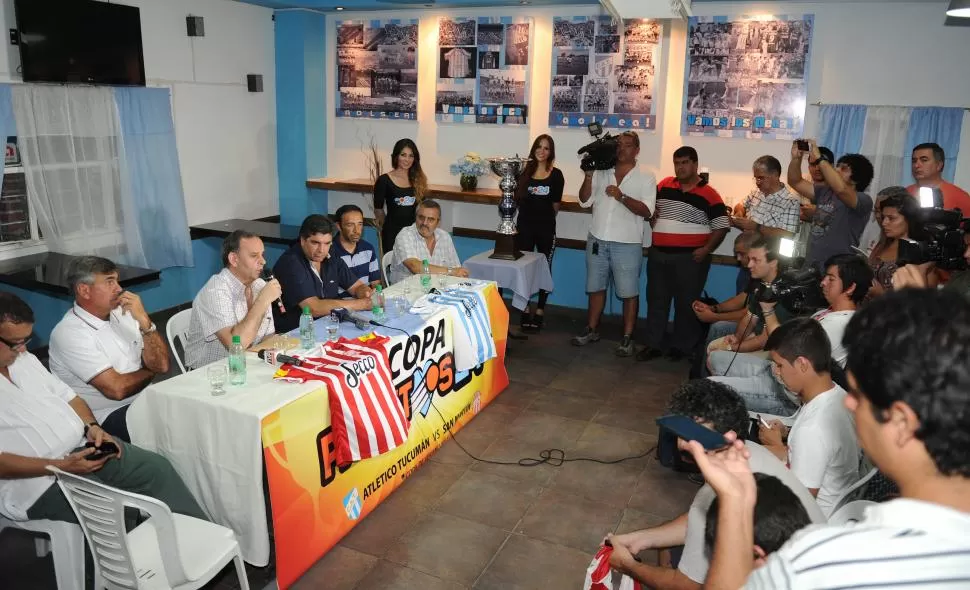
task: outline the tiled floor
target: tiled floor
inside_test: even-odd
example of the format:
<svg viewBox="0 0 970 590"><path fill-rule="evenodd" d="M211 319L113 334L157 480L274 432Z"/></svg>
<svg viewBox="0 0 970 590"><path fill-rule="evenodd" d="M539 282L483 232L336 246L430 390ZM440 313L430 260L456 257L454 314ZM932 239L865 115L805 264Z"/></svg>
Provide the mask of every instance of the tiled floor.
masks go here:
<svg viewBox="0 0 970 590"><path fill-rule="evenodd" d="M295 588L358 589L412 589L465 588L510 590L578 587L603 534L610 531L627 531L660 523L685 511L698 487L683 476L658 466L652 455L615 464L579 462L531 467L489 464L472 459L453 441L448 442L411 478L303 576ZM661 414L671 391L687 376L688 364L662 360L645 363L614 357L613 350L621 332L615 319L605 325L603 341L583 348L571 347L568 338L584 324L582 315L572 310L553 310L541 335L532 335L527 342L513 341L507 364L512 385L457 435L457 441L475 456L492 461L515 461L523 457L537 457L543 449L561 448L568 458L586 457L613 460L643 453L656 445L655 417ZM272 568L250 570L250 586L260 590L272 576ZM235 574L228 570L208 587L220 590L238 587ZM53 587L34 581L18 587L33 588ZM47 563L29 568L35 572L52 567Z"/></svg>

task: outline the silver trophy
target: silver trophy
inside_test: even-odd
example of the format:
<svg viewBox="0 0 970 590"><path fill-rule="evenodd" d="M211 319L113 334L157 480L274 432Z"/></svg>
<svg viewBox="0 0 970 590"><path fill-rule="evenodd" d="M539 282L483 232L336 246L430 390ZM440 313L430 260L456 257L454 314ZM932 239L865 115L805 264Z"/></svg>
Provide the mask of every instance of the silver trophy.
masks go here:
<svg viewBox="0 0 970 590"><path fill-rule="evenodd" d="M514 220L517 207L514 196L518 178L529 158L514 157L493 157L488 159L492 172L502 178L499 185L502 191L502 197L498 206L500 221L496 233L496 239L494 251L490 258L506 260L516 260L524 255L515 248L514 240L517 233Z"/></svg>

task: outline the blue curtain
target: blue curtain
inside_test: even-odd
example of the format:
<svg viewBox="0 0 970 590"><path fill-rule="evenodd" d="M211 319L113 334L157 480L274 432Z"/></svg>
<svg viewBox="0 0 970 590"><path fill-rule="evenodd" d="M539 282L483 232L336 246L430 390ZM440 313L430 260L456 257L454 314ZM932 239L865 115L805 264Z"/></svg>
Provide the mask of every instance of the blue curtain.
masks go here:
<svg viewBox="0 0 970 590"><path fill-rule="evenodd" d="M8 136L16 136L16 126L13 114L11 89L9 84L0 84L0 138L5 145ZM2 187L3 178L5 171L5 167L0 164L0 187Z"/></svg>
<svg viewBox="0 0 970 590"><path fill-rule="evenodd" d="M170 90L163 88L119 88L114 89L121 128L123 151L134 208L138 213L138 226L149 268L160 269L176 266L192 266L193 259L171 109Z"/></svg>
<svg viewBox="0 0 970 590"><path fill-rule="evenodd" d="M863 105L821 105L818 126L819 130L818 145L827 147L832 150L836 158L849 153L857 153L861 150L866 119L867 107Z"/></svg>
<svg viewBox="0 0 970 590"><path fill-rule="evenodd" d="M906 150L904 157L902 178L911 180L910 156L913 148L920 143L931 142L939 144L944 150L946 162L942 175L947 182L953 182L959 150L962 125L964 114L964 108L924 107L917 107L912 109L906 141Z"/></svg>

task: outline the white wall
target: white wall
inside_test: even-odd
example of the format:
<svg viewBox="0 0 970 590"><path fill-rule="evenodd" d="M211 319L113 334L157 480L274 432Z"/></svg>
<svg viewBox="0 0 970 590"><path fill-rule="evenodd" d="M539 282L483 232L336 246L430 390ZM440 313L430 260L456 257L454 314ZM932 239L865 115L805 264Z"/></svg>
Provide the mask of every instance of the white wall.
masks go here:
<svg viewBox="0 0 970 590"><path fill-rule="evenodd" d="M275 58L272 10L228 0L114 0L113 3L140 7L147 85L170 87L173 95L173 113L189 225L235 217L248 218L276 215L279 211L276 157ZM0 46L0 81L20 82L18 49L5 41ZM13 0L1 0L0 31L16 27ZM186 36L186 15L204 16L205 37L193 38ZM248 73L263 74L264 93L248 93L246 83Z"/></svg>
<svg viewBox="0 0 970 590"><path fill-rule="evenodd" d="M600 14L598 6L571 6L563 8L493 9L396 11L394 18L420 18L418 122L367 121L335 118L329 109L328 175L343 178L367 176L358 146L372 135L388 155L395 140L412 136L421 151L423 168L433 183L458 184L448 173L448 164L469 149L487 155L527 154L532 137L550 131L547 125L551 74L550 69L551 23L554 15ZM696 15L788 14L815 14L815 27L807 102L912 106L970 106L970 29L942 26L946 2L832 2L716 3L694 2L693 9ZM495 128L485 125L439 125L434 119L435 64L433 59L438 17L443 16L534 16L535 24L530 123L527 127ZM732 204L752 189L750 163L760 155L773 154L786 164L791 143L784 141L681 137L680 121L685 55L686 22L669 20L665 25L662 63L657 72L658 129L642 133L640 162L656 170L658 177L672 174L671 154L680 145L691 144L700 152L701 165L710 167L712 184ZM566 176L566 192L575 194L582 180L575 151L589 140L584 129L553 129L559 164ZM447 203L444 224L493 229L498 221L493 207ZM588 215L562 213L558 224L560 237L585 238ZM957 165L956 182L970 187L970 117L965 118L964 145ZM362 203L360 195L331 192L330 211L345 202ZM809 136L815 131L818 107L808 106L805 125ZM335 63L335 44L332 34L328 40L328 63ZM335 96L333 73L328 74L328 96ZM480 186L496 186L495 178L481 179ZM338 19L351 19L362 15L343 12ZM328 17L330 31L339 17ZM374 18L373 13L364 13L362 18Z"/></svg>

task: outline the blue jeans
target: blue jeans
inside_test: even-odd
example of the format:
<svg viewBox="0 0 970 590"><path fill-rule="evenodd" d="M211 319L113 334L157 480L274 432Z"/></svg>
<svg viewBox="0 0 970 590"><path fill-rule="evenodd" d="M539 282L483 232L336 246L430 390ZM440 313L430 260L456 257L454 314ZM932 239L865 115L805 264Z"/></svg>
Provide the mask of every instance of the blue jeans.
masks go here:
<svg viewBox="0 0 970 590"><path fill-rule="evenodd" d="M758 354L715 351L709 355L709 362L716 376L707 377L711 380L728 385L735 389L744 400L748 411L787 417L793 415L800 406L792 400L791 395L773 374L771 361Z"/></svg>

